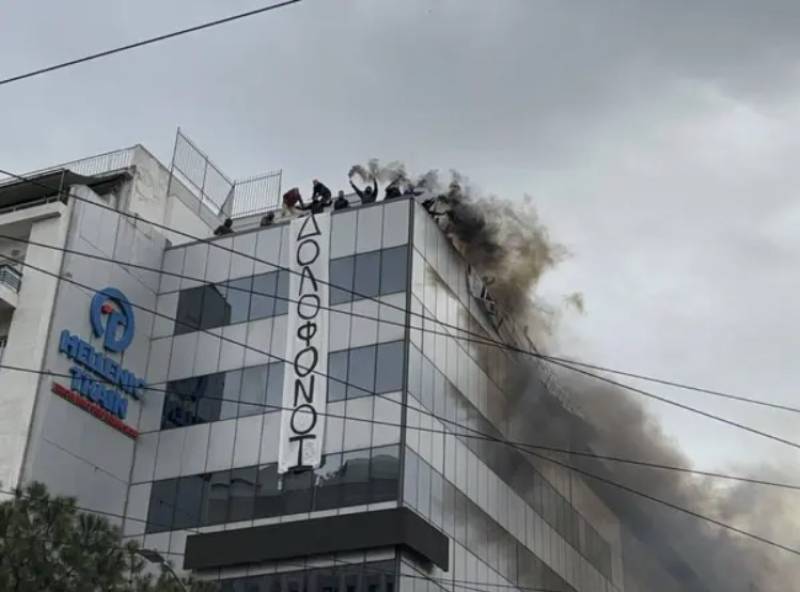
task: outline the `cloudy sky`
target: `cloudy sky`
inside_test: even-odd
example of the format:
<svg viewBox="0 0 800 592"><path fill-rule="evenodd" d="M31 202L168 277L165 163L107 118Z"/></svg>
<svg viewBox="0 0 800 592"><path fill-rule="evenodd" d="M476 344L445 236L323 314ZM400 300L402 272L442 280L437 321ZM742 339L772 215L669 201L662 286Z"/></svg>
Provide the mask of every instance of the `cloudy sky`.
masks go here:
<svg viewBox="0 0 800 592"><path fill-rule="evenodd" d="M586 314L565 313L557 339L559 352L599 363L799 406L797 384L800 203L797 199L800 108L800 4L790 0L651 0L647 1L483 0L305 0L300 4L220 28L0 88L0 168L21 172L140 142L168 161L176 126L181 125L233 178L283 167L285 182L306 187L314 175L343 188L349 166L370 157L407 162L411 170L458 169L482 190L515 199L531 194L554 238L568 246L573 256L545 280L542 293L556 304L567 292L582 291L586 301ZM54 2L6 2L0 11L0 78L261 5L253 0L100 1ZM789 472L800 460L797 451L659 404L652 405L670 436L703 469L765 462ZM654 391L787 437L795 437L796 416L651 386Z"/></svg>

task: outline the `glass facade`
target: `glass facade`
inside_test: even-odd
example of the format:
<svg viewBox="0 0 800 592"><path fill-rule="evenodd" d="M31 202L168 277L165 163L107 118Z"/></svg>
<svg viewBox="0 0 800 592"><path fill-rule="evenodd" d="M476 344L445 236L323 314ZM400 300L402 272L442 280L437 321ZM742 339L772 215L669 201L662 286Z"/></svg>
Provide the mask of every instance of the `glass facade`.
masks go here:
<svg viewBox="0 0 800 592"><path fill-rule="evenodd" d="M277 474L277 463L231 469L152 482L147 523L147 532L152 533L279 516L396 500L398 496L400 471L399 446L393 445L324 455L322 466L312 472Z"/></svg>
<svg viewBox="0 0 800 592"><path fill-rule="evenodd" d="M276 362L269 364L255 366L168 382L160 428L167 429L272 412L281 411L283 392L284 362ZM396 341L329 353L328 372L328 401L332 402L401 390L404 364L404 343Z"/></svg>
<svg viewBox="0 0 800 592"><path fill-rule="evenodd" d="M330 294L330 304L334 305L362 299L406 291L408 250L407 245L392 248L356 254L331 260L329 281L331 285Z"/></svg>
<svg viewBox="0 0 800 592"><path fill-rule="evenodd" d="M361 564L346 564L244 577L223 579L220 583L220 592L396 592L396 561L391 561L369 562Z"/></svg>

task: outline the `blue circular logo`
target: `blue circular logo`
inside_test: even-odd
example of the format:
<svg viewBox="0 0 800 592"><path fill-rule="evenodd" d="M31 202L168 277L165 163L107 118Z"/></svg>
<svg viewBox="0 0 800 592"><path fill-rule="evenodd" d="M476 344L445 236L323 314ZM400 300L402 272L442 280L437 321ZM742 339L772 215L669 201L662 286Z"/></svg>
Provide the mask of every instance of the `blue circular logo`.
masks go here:
<svg viewBox="0 0 800 592"><path fill-rule="evenodd" d="M92 300L90 310L90 316L92 328L96 337L104 337L103 345L106 350L113 352L121 352L131 345L134 336L135 324L132 306L124 294L118 289L109 287L96 293Z"/></svg>

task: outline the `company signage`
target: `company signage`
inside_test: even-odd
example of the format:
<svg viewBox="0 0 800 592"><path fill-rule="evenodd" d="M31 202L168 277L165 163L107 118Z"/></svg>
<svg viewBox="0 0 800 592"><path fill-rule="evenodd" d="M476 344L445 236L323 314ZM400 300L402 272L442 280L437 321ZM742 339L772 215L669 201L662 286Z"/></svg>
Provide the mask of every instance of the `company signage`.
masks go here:
<svg viewBox="0 0 800 592"><path fill-rule="evenodd" d="M291 271L289 293L289 310L287 324L286 367L284 377L278 472L282 473L318 467L321 463L324 434L327 387L328 332L330 213L300 217L291 222L289 247Z"/></svg>
<svg viewBox="0 0 800 592"><path fill-rule="evenodd" d="M124 368L107 354L96 350L89 342L65 329L61 332L59 340L59 351L75 364L70 369L71 380L69 388L57 383L52 384L53 392L91 413L112 427L134 438L138 435L137 431L123 422L127 415L128 396L139 399L146 382L132 372ZM115 288L107 288L96 293L90 304L90 323L95 336L102 339L102 346L105 351L114 354L122 353L132 342L135 332L135 320L132 307L123 293Z"/></svg>

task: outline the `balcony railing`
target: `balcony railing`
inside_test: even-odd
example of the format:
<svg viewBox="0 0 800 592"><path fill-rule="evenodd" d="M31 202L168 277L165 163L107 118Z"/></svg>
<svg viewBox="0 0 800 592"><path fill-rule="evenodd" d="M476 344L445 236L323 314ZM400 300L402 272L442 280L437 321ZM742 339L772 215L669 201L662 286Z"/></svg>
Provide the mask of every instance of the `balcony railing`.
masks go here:
<svg viewBox="0 0 800 592"><path fill-rule="evenodd" d="M15 292L18 292L21 284L22 274L16 269L10 265L6 264L0 264L0 284L3 284L10 288Z"/></svg>

